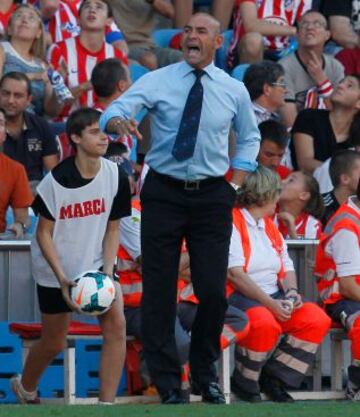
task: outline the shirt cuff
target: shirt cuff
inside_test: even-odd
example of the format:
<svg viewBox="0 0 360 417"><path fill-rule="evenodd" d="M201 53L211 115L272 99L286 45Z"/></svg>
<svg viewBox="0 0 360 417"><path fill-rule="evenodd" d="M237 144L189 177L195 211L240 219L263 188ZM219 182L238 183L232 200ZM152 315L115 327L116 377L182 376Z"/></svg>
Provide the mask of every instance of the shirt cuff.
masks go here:
<svg viewBox="0 0 360 417"><path fill-rule="evenodd" d="M239 158L233 158L231 162L231 167L234 169L243 170L241 171L251 172L255 171L258 165L258 164L256 161L252 162L242 160Z"/></svg>

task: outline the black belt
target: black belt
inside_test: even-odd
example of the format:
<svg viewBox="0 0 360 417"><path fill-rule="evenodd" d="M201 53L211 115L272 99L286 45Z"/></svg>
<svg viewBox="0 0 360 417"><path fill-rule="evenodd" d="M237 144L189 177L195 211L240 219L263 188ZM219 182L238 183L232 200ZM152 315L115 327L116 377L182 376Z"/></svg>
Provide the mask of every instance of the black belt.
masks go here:
<svg viewBox="0 0 360 417"><path fill-rule="evenodd" d="M162 181L182 189L188 191L194 191L202 189L208 185L224 180L224 176L216 177L212 177L206 178L199 180L183 180L179 179L163 174L157 172L150 168L149 174L157 178Z"/></svg>

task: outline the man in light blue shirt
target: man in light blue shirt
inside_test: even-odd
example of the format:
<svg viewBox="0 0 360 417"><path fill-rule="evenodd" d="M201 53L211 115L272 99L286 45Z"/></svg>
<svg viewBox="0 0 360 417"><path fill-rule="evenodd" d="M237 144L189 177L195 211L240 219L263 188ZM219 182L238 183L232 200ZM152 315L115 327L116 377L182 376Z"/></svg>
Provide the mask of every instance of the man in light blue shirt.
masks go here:
<svg viewBox="0 0 360 417"><path fill-rule="evenodd" d="M151 124L151 148L146 157L150 169L141 192L142 214L141 234L142 246L143 293L142 304L142 325L144 353L152 378L164 404L183 403L180 390L180 368L174 337L177 274L181 244L185 238L191 261L191 273L195 294L199 301L198 312L191 332L190 364L193 392L201 394L204 401L216 404L225 403L225 398L218 385L214 363L219 358L220 348L219 342L226 308L225 285L229 245L232 226L231 212L236 192L247 172L255 170L260 137L249 96L243 84L214 66L213 61L216 49L220 47L222 42L219 23L210 15L199 13L192 16L184 30L183 43L184 61L147 74L138 81L118 99L114 101L102 115L100 126L109 133L134 134L140 138L134 116L143 109L149 110ZM233 173L232 183L225 182L224 176L229 167L229 151L228 136L232 125L237 136L235 155L231 162Z"/></svg>

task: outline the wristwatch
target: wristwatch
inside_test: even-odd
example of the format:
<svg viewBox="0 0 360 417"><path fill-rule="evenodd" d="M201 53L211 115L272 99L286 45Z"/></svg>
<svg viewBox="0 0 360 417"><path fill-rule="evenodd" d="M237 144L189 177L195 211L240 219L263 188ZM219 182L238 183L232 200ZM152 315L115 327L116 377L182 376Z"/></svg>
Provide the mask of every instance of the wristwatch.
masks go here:
<svg viewBox="0 0 360 417"><path fill-rule="evenodd" d="M241 186L232 182L228 183L233 187L236 192L240 187Z"/></svg>

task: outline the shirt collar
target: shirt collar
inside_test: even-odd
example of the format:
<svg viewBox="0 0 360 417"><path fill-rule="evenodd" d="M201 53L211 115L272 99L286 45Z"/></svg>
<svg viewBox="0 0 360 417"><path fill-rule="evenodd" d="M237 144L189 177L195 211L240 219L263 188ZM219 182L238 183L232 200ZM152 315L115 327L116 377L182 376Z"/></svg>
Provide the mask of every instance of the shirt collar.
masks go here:
<svg viewBox="0 0 360 417"><path fill-rule="evenodd" d="M360 210L356 203L355 202L357 198L357 196L355 195L348 197L348 204L352 209L356 210L356 212L360 214Z"/></svg>
<svg viewBox="0 0 360 417"><path fill-rule="evenodd" d="M257 113L266 115L275 119L275 118L277 119L279 117L277 113L269 111L269 110L259 104L254 101L253 100L252 104L254 112Z"/></svg>
<svg viewBox="0 0 360 417"><path fill-rule="evenodd" d="M195 68L190 65L185 61L183 61L181 62L181 66L180 68L182 77L184 77L186 76L195 70ZM211 62L209 65L204 68L203 69L203 70L209 77L213 79L217 70L217 69L214 64L214 62Z"/></svg>
<svg viewBox="0 0 360 417"><path fill-rule="evenodd" d="M246 208L242 208L241 210L244 216L246 222L249 226L258 228L263 229L265 229L265 223L263 218L262 218L257 221L254 218Z"/></svg>

